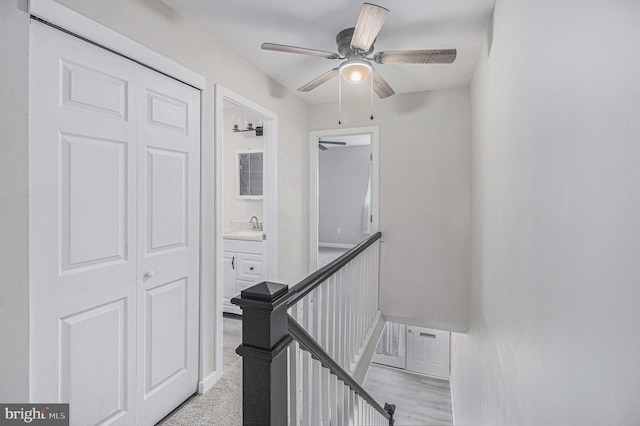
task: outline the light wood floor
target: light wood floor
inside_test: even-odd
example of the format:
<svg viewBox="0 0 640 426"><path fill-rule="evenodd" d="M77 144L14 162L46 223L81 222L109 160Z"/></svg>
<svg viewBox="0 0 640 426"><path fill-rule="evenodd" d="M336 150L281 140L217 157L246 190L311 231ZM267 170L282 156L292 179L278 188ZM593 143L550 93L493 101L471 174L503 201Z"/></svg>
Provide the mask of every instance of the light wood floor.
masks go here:
<svg viewBox="0 0 640 426"><path fill-rule="evenodd" d="M404 370L383 366L376 364L371 364L363 386L382 406L386 402L396 405L395 426L416 425L424 426L429 425L439 426L444 425L453 425L450 385L448 380L431 377L409 372Z"/></svg>
<svg viewBox="0 0 640 426"><path fill-rule="evenodd" d="M394 368L371 364L364 383L364 387L382 406L386 402L396 404L396 426L415 425L425 426L430 425L439 426L453 424L449 381L417 374ZM241 358L234 351L241 342L242 334L242 326L241 319L230 317L223 317L224 334L223 349L223 369L227 369Z"/></svg>

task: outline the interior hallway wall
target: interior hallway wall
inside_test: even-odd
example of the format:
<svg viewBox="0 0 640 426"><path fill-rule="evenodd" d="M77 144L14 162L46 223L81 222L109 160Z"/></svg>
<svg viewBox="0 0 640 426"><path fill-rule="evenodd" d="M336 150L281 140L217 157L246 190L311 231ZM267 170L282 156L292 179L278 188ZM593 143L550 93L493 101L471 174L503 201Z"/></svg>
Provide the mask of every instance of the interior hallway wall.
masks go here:
<svg viewBox="0 0 640 426"><path fill-rule="evenodd" d="M468 90L463 88L396 95L374 103L374 120L370 120L369 98L353 101L342 101L342 125L338 125L338 102L315 104L310 107L310 130L321 130L379 125L379 224L384 230L384 242L381 249L381 287L380 298L383 312L389 319L397 322L447 330L466 331L470 280L469 226L469 140Z"/></svg>
<svg viewBox="0 0 640 426"><path fill-rule="evenodd" d="M7 403L28 402L28 382L23 379L29 375L29 290L28 286L29 272L28 258L29 252L28 145L28 45L29 17L25 12L27 5L26 1L1 1L0 6L0 53L2 57L0 67L2 74L0 81L0 180L0 270L2 274L0 281L0 401Z"/></svg>
<svg viewBox="0 0 640 426"><path fill-rule="evenodd" d="M485 47L471 85L472 187L472 310L469 333L454 336L452 388L456 421L460 425L634 425L640 422L640 343L637 338L640 321L640 103L640 24L640 3L625 0L541 2L498 0Z"/></svg>

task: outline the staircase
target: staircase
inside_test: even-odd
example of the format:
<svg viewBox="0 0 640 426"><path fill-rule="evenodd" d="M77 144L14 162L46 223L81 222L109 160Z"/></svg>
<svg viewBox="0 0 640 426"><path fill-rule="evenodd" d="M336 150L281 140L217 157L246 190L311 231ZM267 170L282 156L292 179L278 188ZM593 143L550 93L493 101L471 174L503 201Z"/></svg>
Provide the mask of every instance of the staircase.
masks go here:
<svg viewBox="0 0 640 426"><path fill-rule="evenodd" d="M243 314L243 340L237 351L243 358L243 425L326 425L393 425L395 406L390 404L380 405L361 385L384 324L378 301L378 277L381 233L376 233L333 261L290 288L286 285L268 282L263 282L245 290L231 302L241 307Z"/></svg>

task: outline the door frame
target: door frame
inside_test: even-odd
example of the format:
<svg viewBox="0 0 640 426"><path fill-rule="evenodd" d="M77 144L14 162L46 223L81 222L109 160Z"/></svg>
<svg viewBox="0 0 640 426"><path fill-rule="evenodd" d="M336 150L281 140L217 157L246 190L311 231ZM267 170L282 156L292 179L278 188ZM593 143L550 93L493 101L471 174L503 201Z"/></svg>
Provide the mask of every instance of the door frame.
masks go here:
<svg viewBox="0 0 640 426"><path fill-rule="evenodd" d="M223 269L224 197L223 178L224 174L223 157L223 131L224 123L223 116L224 102L228 102L261 117L263 121L263 151L264 155L263 182L264 187L263 210L263 222L264 232L267 236L263 259L265 280L277 281L278 273L277 269L278 261L278 205L277 182L277 137L278 121L277 114L259 105L253 101L224 87L219 84L215 84L215 118L214 122L215 130L215 227L215 304L216 308L215 355L215 368L221 378L223 366L223 323L222 319L223 307Z"/></svg>
<svg viewBox="0 0 640 426"><path fill-rule="evenodd" d="M310 161L309 190L309 271L315 271L318 266L319 220L319 166L318 143L319 138L358 135L370 135L371 151L372 155L371 168L371 212L373 219L371 226L372 233L379 230L379 212L378 208L379 192L379 131L378 126L369 126L365 127L310 131L309 142Z"/></svg>

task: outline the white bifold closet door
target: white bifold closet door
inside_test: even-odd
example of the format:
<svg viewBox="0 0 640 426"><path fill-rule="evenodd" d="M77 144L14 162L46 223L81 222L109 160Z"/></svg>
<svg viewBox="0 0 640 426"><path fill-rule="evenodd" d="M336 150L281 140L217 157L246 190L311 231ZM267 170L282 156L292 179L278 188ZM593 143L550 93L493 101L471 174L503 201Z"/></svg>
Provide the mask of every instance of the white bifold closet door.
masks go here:
<svg viewBox="0 0 640 426"><path fill-rule="evenodd" d="M94 45L38 22L32 22L30 41L30 158L30 398L32 402L69 402L72 425L117 424L152 425L196 391L198 382L200 91Z"/></svg>

